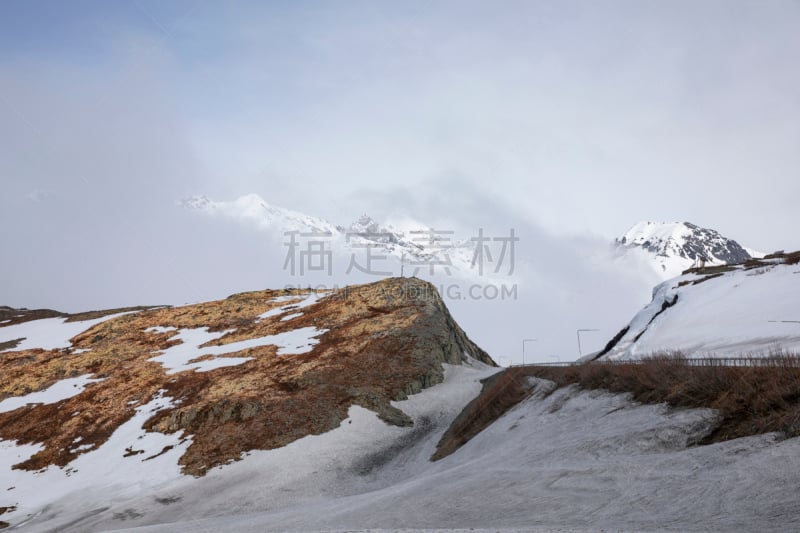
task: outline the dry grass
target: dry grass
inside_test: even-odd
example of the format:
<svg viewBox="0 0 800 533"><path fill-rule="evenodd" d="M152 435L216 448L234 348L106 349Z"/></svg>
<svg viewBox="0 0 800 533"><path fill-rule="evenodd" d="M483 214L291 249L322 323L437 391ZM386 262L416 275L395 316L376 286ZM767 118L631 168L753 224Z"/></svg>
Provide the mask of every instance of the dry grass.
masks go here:
<svg viewBox="0 0 800 533"><path fill-rule="evenodd" d="M614 363L595 362L571 366L533 366L509 368L484 380L481 394L467 405L440 440L432 460L440 459L454 452L529 395L533 389L524 378L532 376L553 381L558 386L577 385L586 389L603 389L616 393L630 393L634 400L644 403L666 403L675 408L712 408L720 413L717 426L697 444L706 444L769 432L779 432L788 438L800 435L800 354L776 353L767 357L753 357L751 366L726 366L719 360L703 366L692 364L678 352L649 358L643 361Z"/></svg>
<svg viewBox="0 0 800 533"><path fill-rule="evenodd" d="M692 366L678 353L650 358L644 362L611 364L594 363L565 367L525 367L524 373L553 381L560 386L575 384L588 389L603 389L617 393L630 393L635 400L645 403L666 403L673 407L717 409L721 418L715 429L700 442L704 444L769 432L781 432L787 437L800 436L800 356L793 354L775 354L755 366Z"/></svg>

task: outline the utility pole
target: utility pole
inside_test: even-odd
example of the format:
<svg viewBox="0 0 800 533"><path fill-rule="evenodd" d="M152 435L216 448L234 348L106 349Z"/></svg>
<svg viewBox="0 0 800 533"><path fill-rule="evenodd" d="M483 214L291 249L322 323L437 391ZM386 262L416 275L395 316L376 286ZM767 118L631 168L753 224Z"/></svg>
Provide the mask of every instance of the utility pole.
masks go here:
<svg viewBox="0 0 800 533"><path fill-rule="evenodd" d="M528 342L535 342L538 340L536 339L531 338L527 339L523 339L522 342L522 366L525 366L525 343Z"/></svg>
<svg viewBox="0 0 800 533"><path fill-rule="evenodd" d="M581 342L580 334L583 332L593 332L600 331L597 329L591 329L583 328L581 329L577 329L576 332L577 339L579 352L579 357L582 357L582 353Z"/></svg>
<svg viewBox="0 0 800 533"><path fill-rule="evenodd" d="M404 277L404 264L405 252L401 252L401 262L400 267L401 265L400 273L400 277Z"/></svg>

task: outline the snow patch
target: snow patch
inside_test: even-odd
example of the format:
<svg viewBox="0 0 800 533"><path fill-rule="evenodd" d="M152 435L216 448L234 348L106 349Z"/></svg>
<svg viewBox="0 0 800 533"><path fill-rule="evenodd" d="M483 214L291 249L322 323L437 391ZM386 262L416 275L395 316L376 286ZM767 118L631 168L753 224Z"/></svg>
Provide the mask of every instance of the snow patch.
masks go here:
<svg viewBox="0 0 800 533"><path fill-rule="evenodd" d="M10 397L0 401L0 413L12 411L30 404L51 404L74 397L84 391L85 387L89 384L104 381L100 378L94 379L89 378L93 374L87 374L73 378L69 378L59 381L43 391L34 392L23 396Z"/></svg>
<svg viewBox="0 0 800 533"><path fill-rule="evenodd" d="M54 350L71 347L70 339L98 324L131 313L131 311L109 315L98 319L73 322L67 322L68 318L49 318L30 321L3 327L0 331L0 343L23 338L18 346L1 351L18 351L34 349Z"/></svg>
<svg viewBox="0 0 800 533"><path fill-rule="evenodd" d="M181 343L171 347L149 360L161 363L167 369L169 374L190 370L204 372L224 367L241 365L254 357L220 357L225 355L263 346L274 345L278 347L277 354L282 355L308 353L319 341L316 337L325 333L326 329L320 330L314 327L307 327L282 333L220 345L201 347L207 343L217 340L235 330L227 330L220 332L209 332L207 327L181 329L169 340L178 339ZM191 362L204 356L212 356L207 360Z"/></svg>
<svg viewBox="0 0 800 533"><path fill-rule="evenodd" d="M173 406L173 401L161 391L150 402L136 409L135 415L119 427L103 445L94 450L84 453L63 468L51 466L38 472L12 469L13 465L26 460L42 449L42 445L19 445L15 442L0 440L0 494L5 495L3 501L11 501L18 509L2 515L5 521L34 518L46 506L51 513L67 512L91 502L96 507L108 507L116 498L133 496L182 477L177 461L191 443L191 439L179 435L148 432L142 428L144 422L159 410ZM89 449L89 444L75 449Z"/></svg>
<svg viewBox="0 0 800 533"><path fill-rule="evenodd" d="M296 312L289 316L281 318L282 322L298 316L302 316L302 313L297 313L297 311L315 304L326 295L314 292L303 296L291 295L273 298L270 302L289 302L285 305L279 306L257 316L256 322L260 322L264 319L290 312Z"/></svg>

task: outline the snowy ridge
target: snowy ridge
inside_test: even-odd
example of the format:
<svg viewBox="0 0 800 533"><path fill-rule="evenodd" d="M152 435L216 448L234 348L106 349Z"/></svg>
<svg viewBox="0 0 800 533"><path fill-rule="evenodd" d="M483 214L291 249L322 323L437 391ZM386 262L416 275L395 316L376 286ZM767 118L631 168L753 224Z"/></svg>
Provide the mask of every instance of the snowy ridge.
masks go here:
<svg viewBox="0 0 800 533"><path fill-rule="evenodd" d="M424 272L432 262L437 270L446 269L460 274L473 275L476 269L473 263L475 243L468 238L460 239L449 231L443 231L415 221L404 221L402 229L390 224L382 224L365 213L349 225L335 225L323 219L281 207L271 205L256 194L249 194L232 201L214 201L205 196L196 196L182 200L180 204L183 208L196 211L209 216L219 216L235 219L263 230L270 230L278 232L295 232L328 236L332 245L339 251L348 251L369 248L374 256L383 255L404 261L412 271L417 268Z"/></svg>
<svg viewBox="0 0 800 533"><path fill-rule="evenodd" d="M678 275L686 269L703 264L710 265L738 264L756 256L757 252L752 253L733 240L725 237L715 230L703 228L689 222L660 223L643 221L636 224L615 241L616 246L625 251L642 254L651 260L654 269L664 280Z"/></svg>
<svg viewBox="0 0 800 533"><path fill-rule="evenodd" d="M309 216L299 212L284 208L269 205L259 196L255 194L250 194L238 198L232 201L213 201L205 196L197 196L185 199L180 202L181 206L187 209L200 211L206 214L235 218L245 222L255 223L262 228L278 228L284 231L294 231L314 233L338 232L336 226L322 219Z"/></svg>
<svg viewBox="0 0 800 533"><path fill-rule="evenodd" d="M679 351L688 357L735 357L766 356L779 351L800 352L800 266L790 260L768 256L766 260L752 260L745 265L699 269L661 283L654 290L652 302L633 317L624 334L601 359L615 360L637 359L656 353Z"/></svg>

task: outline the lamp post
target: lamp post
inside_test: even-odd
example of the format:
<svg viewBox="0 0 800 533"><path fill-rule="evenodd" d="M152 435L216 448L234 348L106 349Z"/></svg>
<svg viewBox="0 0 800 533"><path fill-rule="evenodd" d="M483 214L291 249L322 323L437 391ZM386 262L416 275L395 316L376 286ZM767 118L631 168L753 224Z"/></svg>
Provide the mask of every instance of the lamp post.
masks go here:
<svg viewBox="0 0 800 533"><path fill-rule="evenodd" d="M577 329L576 332L577 339L579 352L579 357L582 357L582 353L581 342L580 334L583 332L593 332L600 331L597 329L591 329L583 328L581 329Z"/></svg>
<svg viewBox="0 0 800 533"><path fill-rule="evenodd" d="M528 342L535 342L538 340L536 339L531 338L527 339L523 339L522 344L522 366L525 366L525 343Z"/></svg>

